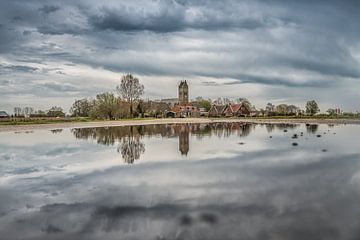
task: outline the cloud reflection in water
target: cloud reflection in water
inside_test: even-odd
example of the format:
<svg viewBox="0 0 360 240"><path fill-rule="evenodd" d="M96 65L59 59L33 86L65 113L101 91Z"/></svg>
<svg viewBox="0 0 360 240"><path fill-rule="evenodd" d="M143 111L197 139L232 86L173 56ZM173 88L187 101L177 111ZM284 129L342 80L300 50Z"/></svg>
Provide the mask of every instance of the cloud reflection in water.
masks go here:
<svg viewBox="0 0 360 240"><path fill-rule="evenodd" d="M96 151L105 151L108 147L115 154L119 154L110 146L120 146L124 142L134 141L148 148L144 153L140 147L131 148L129 162L134 161L138 164L118 164L105 169L82 172L74 175L46 176L36 181L23 179L16 174L0 186L0 221L0 233L10 239L195 239L355 239L360 237L358 203L360 199L359 183L359 153L354 141L347 140L349 133L360 134L358 127L353 125L331 127L322 125L309 129L304 125L209 125L171 125L112 128L73 129L65 140L69 145L75 141L94 140L107 148ZM169 162L152 161L147 153L160 141L164 152L173 151L173 155L168 155ZM200 160L196 154L203 154L219 147L234 154L224 157L218 156ZM183 133L189 134L189 153L186 158L181 157L180 140ZM297 148L290 147L293 134L299 134ZM318 139L315 134L329 130L338 134L328 134ZM90 146L81 153L92 151L93 141L84 141ZM41 191L58 194L42 198ZM174 148L171 140L177 138L178 147ZM41 162L34 162L34 168L41 168ZM252 142L259 143L257 148L253 149ZM321 152L325 146L330 151ZM17 134L9 141L16 141ZM52 137L61 137L62 132ZM247 144L239 145L240 141Z"/></svg>

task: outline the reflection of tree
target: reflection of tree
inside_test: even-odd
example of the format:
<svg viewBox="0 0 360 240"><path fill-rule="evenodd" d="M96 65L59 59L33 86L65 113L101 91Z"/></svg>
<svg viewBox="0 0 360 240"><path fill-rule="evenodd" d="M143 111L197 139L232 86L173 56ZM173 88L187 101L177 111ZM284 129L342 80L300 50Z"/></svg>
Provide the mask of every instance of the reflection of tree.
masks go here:
<svg viewBox="0 0 360 240"><path fill-rule="evenodd" d="M97 143L99 144L108 146L113 145L118 142L119 144L117 151L121 154L123 158L126 163L134 163L135 160L139 159L141 154L145 153L145 144L141 142L142 136L147 132L145 128L147 126L125 126L123 127L113 127L95 128L91 128L71 129L72 133L74 134L76 138L87 139L96 139Z"/></svg>
<svg viewBox="0 0 360 240"><path fill-rule="evenodd" d="M316 124L306 124L306 128L308 133L312 133L314 134L316 133L318 129L318 125Z"/></svg>
<svg viewBox="0 0 360 240"><path fill-rule="evenodd" d="M291 129L293 129L298 128L299 126L298 124L294 124L282 123L278 123L274 125L280 130Z"/></svg>
<svg viewBox="0 0 360 240"><path fill-rule="evenodd" d="M268 133L270 133L274 131L275 127L275 125L273 124L266 124L266 128Z"/></svg>
<svg viewBox="0 0 360 240"><path fill-rule="evenodd" d="M140 137L138 136L127 136L121 140L121 142L118 147L117 151L121 153L122 157L126 163L130 164L134 163L135 160L139 159L141 155L145 152L145 144L140 141Z"/></svg>
<svg viewBox="0 0 360 240"><path fill-rule="evenodd" d="M50 130L53 134L57 134L62 132L64 130L62 129L52 129L54 130Z"/></svg>

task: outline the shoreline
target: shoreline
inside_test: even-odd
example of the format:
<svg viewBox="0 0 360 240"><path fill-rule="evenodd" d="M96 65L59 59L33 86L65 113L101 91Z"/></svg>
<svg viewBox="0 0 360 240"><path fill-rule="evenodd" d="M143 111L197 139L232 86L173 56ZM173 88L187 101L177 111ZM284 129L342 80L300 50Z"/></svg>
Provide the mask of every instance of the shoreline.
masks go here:
<svg viewBox="0 0 360 240"><path fill-rule="evenodd" d="M84 122L75 122L55 123L39 124L17 125L0 125L0 132L19 132L23 131L44 130L64 129L69 128L82 128L105 127L128 126L144 125L163 124L190 123L212 123L231 122L258 123L267 124L265 123L280 124L304 124L308 123L313 124L360 124L360 119L311 119L313 118L305 119L280 119L282 118L276 119L267 118L262 119L254 118L256 119L244 118L170 118L165 119L133 120L100 121Z"/></svg>

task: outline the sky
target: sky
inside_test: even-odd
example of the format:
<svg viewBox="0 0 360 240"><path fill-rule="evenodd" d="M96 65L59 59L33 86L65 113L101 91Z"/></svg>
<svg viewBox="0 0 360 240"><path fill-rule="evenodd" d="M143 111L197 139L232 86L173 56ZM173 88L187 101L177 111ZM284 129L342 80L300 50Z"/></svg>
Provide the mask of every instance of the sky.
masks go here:
<svg viewBox="0 0 360 240"><path fill-rule="evenodd" d="M332 107L338 107L347 111L359 111L360 82L360 0L338 0L246 0L242 1L228 0L219 1L205 0L109 0L105 1L87 0L70 1L16 0L0 0L0 109L12 113L15 106L23 107L30 106L36 109L49 109L52 105L61 106L67 111L76 98L94 97L98 93L114 91L123 74L130 73L138 77L145 88L145 99L156 99L177 97L177 85L183 78L189 81L191 99L200 96L207 98L227 97L232 98L246 97L260 109L269 102L294 104L303 108L307 100L316 100L323 112Z"/></svg>

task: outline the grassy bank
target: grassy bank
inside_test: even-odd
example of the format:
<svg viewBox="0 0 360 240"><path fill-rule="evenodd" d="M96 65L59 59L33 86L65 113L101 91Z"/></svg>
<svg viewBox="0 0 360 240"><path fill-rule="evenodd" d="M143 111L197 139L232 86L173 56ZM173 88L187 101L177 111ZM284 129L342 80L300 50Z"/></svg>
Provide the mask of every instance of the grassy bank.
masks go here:
<svg viewBox="0 0 360 240"><path fill-rule="evenodd" d="M80 118L68 117L66 118L24 118L0 119L0 125L22 125L45 124L67 123L88 122L95 122L128 121L152 120L156 118L127 118L115 120L103 120L88 118ZM302 120L300 119L307 120L334 120L339 119L348 120L355 119L359 120L360 117L348 116L345 115L341 116L330 116L319 115L315 116L282 116L260 117L250 117L222 118L224 117L216 118L209 118L214 120L225 119L231 120L232 119L257 120Z"/></svg>
<svg viewBox="0 0 360 240"><path fill-rule="evenodd" d="M71 117L67 118L21 118L1 119L0 122L0 126L3 125L5 126L10 125L24 125L43 124L66 123L89 122L102 122L111 121L109 120L103 120L88 118L76 118ZM138 120L155 119L153 118L123 118L125 119L120 119L115 121L121 121Z"/></svg>
<svg viewBox="0 0 360 240"><path fill-rule="evenodd" d="M92 119L86 118L15 118L11 119L4 119L0 120L0 125L19 125L38 124L44 124L57 123L76 122L86 122L93 121Z"/></svg>

